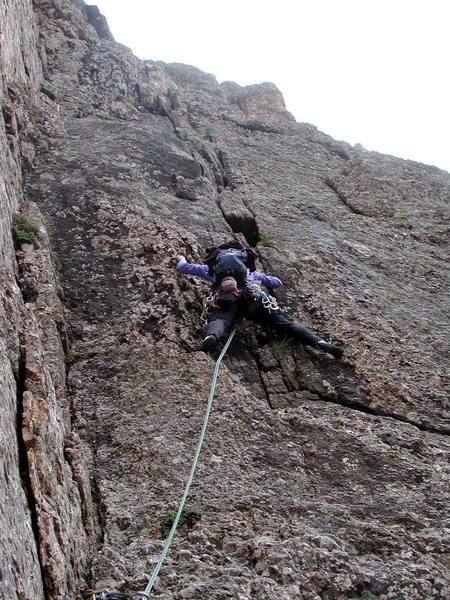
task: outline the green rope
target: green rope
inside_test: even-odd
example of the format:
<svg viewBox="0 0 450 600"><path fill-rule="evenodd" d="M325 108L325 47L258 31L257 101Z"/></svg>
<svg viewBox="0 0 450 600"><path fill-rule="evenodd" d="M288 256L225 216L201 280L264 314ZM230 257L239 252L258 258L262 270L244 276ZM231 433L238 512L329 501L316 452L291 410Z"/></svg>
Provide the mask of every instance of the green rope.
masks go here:
<svg viewBox="0 0 450 600"><path fill-rule="evenodd" d="M194 475L201 449L204 439L208 423L215 391L220 364L223 358L226 353L236 331L236 327L230 334L216 363L207 406L204 419L203 426L194 459L190 473L179 508L174 520L170 533L169 533L157 564L146 588L144 592L140 592L141 597L149 598L149 594L159 573L161 567L167 554L180 518Z"/></svg>

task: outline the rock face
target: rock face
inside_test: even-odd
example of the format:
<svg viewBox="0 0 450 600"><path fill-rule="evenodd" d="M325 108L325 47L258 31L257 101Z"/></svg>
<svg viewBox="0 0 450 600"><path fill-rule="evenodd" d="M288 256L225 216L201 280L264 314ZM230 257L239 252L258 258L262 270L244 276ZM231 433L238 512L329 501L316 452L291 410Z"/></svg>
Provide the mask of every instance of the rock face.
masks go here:
<svg viewBox="0 0 450 600"><path fill-rule="evenodd" d="M285 284L276 296L288 316L346 348L342 362L247 323L241 325L222 367L208 432L188 504L208 514L177 533L156 585L155 596L166 599L442 599L450 597L448 518L448 228L449 174L435 168L366 151L335 141L308 124L295 122L272 83L241 88L186 65L137 60L127 48L115 43L103 15L80 0L0 0L2 81L0 92L1 233L1 473L0 504L1 599L77 599L85 587L106 587L131 594L145 587L163 545L158 521L178 506L199 437L215 359L195 350L202 336L201 299L208 291L207 283L178 275L172 258L179 252L201 263L205 246L239 234L259 250L259 269L280 277ZM36 244L10 235L13 216L20 212L35 229Z"/></svg>

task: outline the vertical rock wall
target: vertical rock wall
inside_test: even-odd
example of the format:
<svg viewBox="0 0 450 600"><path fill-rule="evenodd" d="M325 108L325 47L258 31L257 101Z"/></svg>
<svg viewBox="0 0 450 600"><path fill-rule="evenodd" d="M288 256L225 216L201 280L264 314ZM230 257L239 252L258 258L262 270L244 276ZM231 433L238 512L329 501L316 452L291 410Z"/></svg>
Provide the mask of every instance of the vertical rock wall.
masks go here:
<svg viewBox="0 0 450 600"><path fill-rule="evenodd" d="M188 503L209 513L178 534L157 583L156 593L164 598L245 599L447 598L449 594L448 546L445 522L448 493L448 296L447 215L450 185L447 172L353 148L292 119L273 84L243 88L231 83L218 85L214 77L189 66L141 61L114 41L103 19L80 0L44 0L32 3L0 1L4 30L1 51L10 66L2 80L2 236L2 442L1 533L5 598L76 598L84 584L100 585L130 593L143 587L163 545L159 519L177 507L195 448L213 369L212 358L195 350L203 331L198 309L209 286L176 273L172 256L181 251L191 260L202 261L204 246L239 232L254 246L261 237L259 269L279 275L285 284L277 296L290 317L346 347L340 362L247 323L240 329L222 369L210 428ZM19 210L37 225L39 247L24 243L14 250L10 231L11 215Z"/></svg>
<svg viewBox="0 0 450 600"><path fill-rule="evenodd" d="M0 314L1 438L0 532L1 576L0 597L9 600L17 598L35 600L46 597L68 598L81 584L88 570L89 559L95 547L97 518L92 501L88 468L89 452L72 430L70 401L66 389L67 326L43 218L37 206L28 202L23 192L23 172L33 167L40 154L63 138L58 106L42 91L45 64L31 1L1 1L0 5L2 82L0 88L0 165L2 176L0 182L0 280L1 310ZM11 230L12 220L19 212L36 230L38 244L14 242Z"/></svg>
<svg viewBox="0 0 450 600"><path fill-rule="evenodd" d="M29 503L29 483L27 479L27 460L20 431L21 423L21 355L19 337L24 310L22 296L17 281L18 272L11 233L11 218L23 201L22 182L22 168L16 120L11 95L15 93L8 85L16 89L26 87L30 77L35 85L39 83L42 73L37 55L37 34L34 24L34 16L29 2L0 2L0 20L2 24L0 54L2 69L2 82L0 88L0 101L2 109L0 128L0 165L2 176L0 182L1 210L0 229L0 276L1 280L0 347L1 400L0 419L1 451L0 456L1 468L0 552L2 556L1 577L1 598L44 598L38 554L33 526L33 511Z"/></svg>

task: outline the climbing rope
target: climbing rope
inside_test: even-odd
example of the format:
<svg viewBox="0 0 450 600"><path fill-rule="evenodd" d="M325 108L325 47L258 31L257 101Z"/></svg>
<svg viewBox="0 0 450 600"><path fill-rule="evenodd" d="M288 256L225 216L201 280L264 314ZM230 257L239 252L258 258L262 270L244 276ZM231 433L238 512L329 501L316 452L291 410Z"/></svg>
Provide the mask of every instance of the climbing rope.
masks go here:
<svg viewBox="0 0 450 600"><path fill-rule="evenodd" d="M194 475L201 449L204 439L208 423L215 391L220 364L223 358L226 353L236 331L235 327L231 332L216 363L207 406L202 429L188 480L186 484L185 490L171 529L169 533L157 564L149 581L144 591L138 593L136 600L144 598L148 598L168 551L184 506Z"/></svg>

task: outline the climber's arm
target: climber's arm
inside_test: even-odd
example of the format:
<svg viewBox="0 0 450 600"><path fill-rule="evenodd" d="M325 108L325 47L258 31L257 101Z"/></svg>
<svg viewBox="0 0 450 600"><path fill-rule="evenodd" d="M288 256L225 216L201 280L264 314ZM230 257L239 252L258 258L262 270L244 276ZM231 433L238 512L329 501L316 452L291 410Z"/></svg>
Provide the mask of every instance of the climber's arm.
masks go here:
<svg viewBox="0 0 450 600"><path fill-rule="evenodd" d="M263 285L267 287L274 288L278 288L282 286L282 282L279 278L267 275L263 273L257 272L259 271L255 271L250 274L251 281L259 281Z"/></svg>
<svg viewBox="0 0 450 600"><path fill-rule="evenodd" d="M200 277L209 281L213 282L215 281L214 277L209 276L208 271L208 265L203 265L191 263L188 263L183 255L176 255L177 265L177 270L181 273L187 275L191 275L195 276Z"/></svg>

